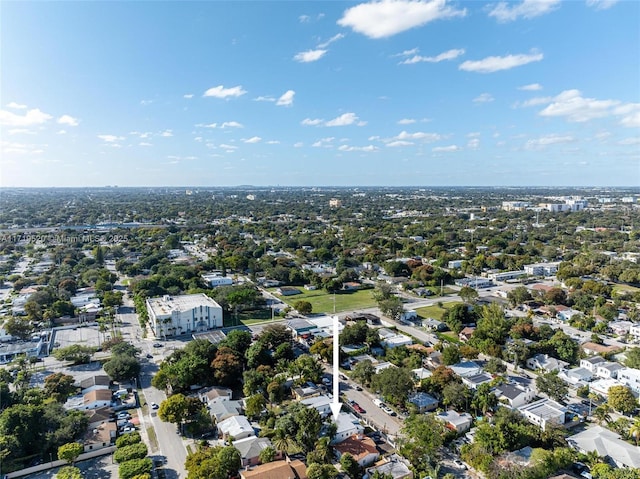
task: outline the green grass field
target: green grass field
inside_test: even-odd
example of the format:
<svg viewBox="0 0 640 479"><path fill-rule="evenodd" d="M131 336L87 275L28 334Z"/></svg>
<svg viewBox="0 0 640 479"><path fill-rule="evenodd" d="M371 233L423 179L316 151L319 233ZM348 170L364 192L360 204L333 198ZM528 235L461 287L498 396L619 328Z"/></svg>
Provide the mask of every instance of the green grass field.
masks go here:
<svg viewBox="0 0 640 479"><path fill-rule="evenodd" d="M624 284L615 284L613 287L612 295L614 296L619 294L630 293L637 293L640 289L636 287Z"/></svg>
<svg viewBox="0 0 640 479"><path fill-rule="evenodd" d="M318 290L308 291L301 287L297 288L303 293L292 296L284 297L277 296L283 301L292 307L298 301L302 300L310 302L313 308L312 313L332 313L334 310L334 295L328 293L324 290ZM335 293L335 312L349 311L353 311L361 309L376 307L376 303L372 296L373 290L369 289L360 291ZM275 295L276 287L268 290Z"/></svg>
<svg viewBox="0 0 640 479"><path fill-rule="evenodd" d="M441 320L445 312L452 307L457 304L461 304L461 302L445 302L441 307L434 303L434 305L416 309L417 314L423 318L432 318L437 320Z"/></svg>

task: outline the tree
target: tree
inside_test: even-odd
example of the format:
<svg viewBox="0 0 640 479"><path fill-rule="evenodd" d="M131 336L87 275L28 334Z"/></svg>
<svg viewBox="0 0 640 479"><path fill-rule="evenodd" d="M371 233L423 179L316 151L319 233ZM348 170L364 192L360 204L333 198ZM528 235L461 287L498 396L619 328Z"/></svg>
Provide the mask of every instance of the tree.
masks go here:
<svg viewBox="0 0 640 479"><path fill-rule="evenodd" d="M593 411L593 415L596 419L597 423L601 425L604 423L610 423L612 418L611 417L611 412L612 408L606 403L599 406Z"/></svg>
<svg viewBox="0 0 640 479"><path fill-rule="evenodd" d="M266 405L266 400L264 395L258 393L246 398L245 405L245 414L250 418L257 418L260 416Z"/></svg>
<svg viewBox="0 0 640 479"><path fill-rule="evenodd" d="M114 343L110 348L112 355L120 355L125 356L134 357L142 351L138 348L137 348L131 344L122 340L121 341Z"/></svg>
<svg viewBox="0 0 640 479"><path fill-rule="evenodd" d="M186 397L181 394L176 394L171 396L162 402L158 410L158 416L162 421L172 423L179 426L189 417L197 412L204 406L197 398Z"/></svg>
<svg viewBox="0 0 640 479"><path fill-rule="evenodd" d="M188 479L225 479L236 476L241 465L241 459L239 451L232 446L220 447L204 447L200 446L195 452L188 455L184 468L188 471Z"/></svg>
<svg viewBox="0 0 640 479"><path fill-rule="evenodd" d="M54 350L53 355L58 361L69 361L76 364L82 364L87 363L91 360L91 355L95 352L95 348L76 344Z"/></svg>
<svg viewBox="0 0 640 479"><path fill-rule="evenodd" d="M634 440L637 446L640 442L640 417L637 417L632 424L629 429L629 436L634 439Z"/></svg>
<svg viewBox="0 0 640 479"><path fill-rule="evenodd" d="M640 346L635 348L628 348L625 353L626 358L625 361L625 365L631 368L640 369Z"/></svg>
<svg viewBox="0 0 640 479"><path fill-rule="evenodd" d="M276 451L274 447L269 446L261 450L259 454L259 458L260 462L264 464L266 463L273 462L276 456Z"/></svg>
<svg viewBox="0 0 640 479"><path fill-rule="evenodd" d="M128 445L122 447L118 447L113 456L115 461L119 463L123 463L129 461L137 459L142 459L146 457L148 453L148 450L146 444L139 442L134 444Z"/></svg>
<svg viewBox="0 0 640 479"><path fill-rule="evenodd" d="M357 363L352 370L351 378L361 383L366 386L370 384L376 370L371 360L366 359Z"/></svg>
<svg viewBox="0 0 640 479"><path fill-rule="evenodd" d="M471 404L472 409L477 413L484 415L490 410L492 410L498 405L498 397L493 393L491 385L488 383L484 383L479 385L474 394Z"/></svg>
<svg viewBox="0 0 640 479"><path fill-rule="evenodd" d="M620 385L610 387L608 393L608 404L614 409L623 414L629 415L631 413L638 407L638 402L632 392L627 386Z"/></svg>
<svg viewBox="0 0 640 479"><path fill-rule="evenodd" d="M478 293L474 288L467 286L463 286L460 290L458 294L458 295L464 302L468 304L474 301L479 297Z"/></svg>
<svg viewBox="0 0 640 479"><path fill-rule="evenodd" d="M462 356L458 347L454 345L446 346L442 351L442 358L445 365L452 365L457 363L461 361Z"/></svg>
<svg viewBox="0 0 640 479"><path fill-rule="evenodd" d="M346 453L341 456L340 460L340 464L343 471L352 479L361 479L363 475L363 469L360 465L354 458L350 453Z"/></svg>
<svg viewBox="0 0 640 479"><path fill-rule="evenodd" d="M150 474L153 466L152 460L149 457L141 459L135 459L121 463L119 467L119 479L132 479L136 476L147 474Z"/></svg>
<svg viewBox="0 0 640 479"><path fill-rule="evenodd" d="M308 479L331 479L335 478L338 474L338 472L334 466L330 464L322 464L314 463L308 466L307 475Z"/></svg>
<svg viewBox="0 0 640 479"><path fill-rule="evenodd" d="M443 402L444 405L449 406L456 410L469 410L469 405L472 399L472 391L464 385L456 383L450 383L445 386L442 392Z"/></svg>
<svg viewBox="0 0 640 479"><path fill-rule="evenodd" d="M83 477L81 472L79 468L71 466L64 466L60 468L55 476L56 479L82 479Z"/></svg>
<svg viewBox="0 0 640 479"><path fill-rule="evenodd" d="M220 344L220 346L226 346L232 349L236 354L242 358L244 357L248 349L252 343L252 337L251 332L247 331L237 330L233 330L228 333L226 337Z"/></svg>
<svg viewBox="0 0 640 479"><path fill-rule="evenodd" d="M73 464L77 458L82 453L84 449L82 444L75 442L59 445L57 453L58 459L66 461L69 464Z"/></svg>
<svg viewBox="0 0 640 479"><path fill-rule="evenodd" d="M439 450L443 443L443 439L446 433L446 429L443 423L435 419L433 415L411 415L405 422L402 431L402 438L400 441L400 451L411 463L415 467L419 470L423 470L438 459L439 455Z"/></svg>
<svg viewBox="0 0 640 479"><path fill-rule="evenodd" d="M382 314L394 320L399 320L403 312L403 307L401 299L395 296L388 299L384 300L378 302L378 306Z"/></svg>
<svg viewBox="0 0 640 479"><path fill-rule="evenodd" d="M300 300L294 303L294 307L300 314L307 315L311 314L313 307L311 303L308 301Z"/></svg>
<svg viewBox="0 0 640 479"><path fill-rule="evenodd" d="M120 436L116 441L116 447L119 448L138 443L142 440L139 432L135 431L135 432L128 433Z"/></svg>
<svg viewBox="0 0 640 479"><path fill-rule="evenodd" d="M492 374L501 374L506 372L507 368L505 364L501 360L497 358L490 358L485 365L484 370Z"/></svg>
<svg viewBox="0 0 640 479"><path fill-rule="evenodd" d="M340 332L339 339L341 345L356 345L364 343L366 340L369 329L366 323L362 321L359 321L355 323L345 326L343 330Z"/></svg>
<svg viewBox="0 0 640 479"><path fill-rule="evenodd" d="M511 306L511 307L515 307L528 301L532 299L529 290L524 286L518 286L512 290L507 293L507 298Z"/></svg>
<svg viewBox="0 0 640 479"><path fill-rule="evenodd" d="M106 362L103 367L105 371L113 380L120 381L128 380L137 377L140 371L140 365L137 358L123 355L117 355L112 357L112 359Z"/></svg>
<svg viewBox="0 0 640 479"><path fill-rule="evenodd" d="M372 377L371 384L372 388L379 391L386 401L397 406L402 406L407 400L409 393L414 389L414 376L411 370L403 368L388 367Z"/></svg>
<svg viewBox="0 0 640 479"><path fill-rule="evenodd" d="M28 339L33 329L29 321L22 319L18 317L11 317L5 321L3 327L6 333L11 336L24 340Z"/></svg>
<svg viewBox="0 0 640 479"><path fill-rule="evenodd" d="M213 370L213 374L219 385L230 386L238 383L242 376L243 363L240 356L232 349L226 346L222 346L218 350L214 359L211 363L211 367Z"/></svg>
<svg viewBox="0 0 640 479"><path fill-rule="evenodd" d="M75 381L74 377L72 376L61 373L54 373L44 378L44 389L47 396L52 398L57 402L64 403L68 397L74 393L76 389L74 385Z"/></svg>
<svg viewBox="0 0 640 479"><path fill-rule="evenodd" d="M548 395L551 398L557 401L563 401L566 397L569 391L567 384L562 379L558 377L558 371L552 371L539 375L536 379L536 384L538 391Z"/></svg>

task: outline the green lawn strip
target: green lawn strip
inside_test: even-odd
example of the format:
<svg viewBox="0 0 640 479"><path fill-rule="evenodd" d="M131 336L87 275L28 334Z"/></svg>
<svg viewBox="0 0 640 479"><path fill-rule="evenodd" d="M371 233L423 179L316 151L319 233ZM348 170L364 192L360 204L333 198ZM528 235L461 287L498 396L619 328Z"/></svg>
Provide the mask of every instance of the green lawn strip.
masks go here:
<svg viewBox="0 0 640 479"><path fill-rule="evenodd" d="M615 284L613 287L612 295L615 295L627 293L632 293L632 294L637 292L640 291L640 288L625 284Z"/></svg>
<svg viewBox="0 0 640 479"><path fill-rule="evenodd" d="M284 302L293 307L296 302L303 300L312 303L312 313L332 313L334 310L334 295L329 293L324 290L316 290L308 291L301 287L298 288L301 293L291 296L277 296ZM375 307L376 303L372 296L373 290L369 289L345 293L335 293L335 312L350 311ZM276 288L268 290L275 294Z"/></svg>
<svg viewBox="0 0 640 479"><path fill-rule="evenodd" d="M452 308L455 304L460 304L460 302L453 301L451 302L442 303L442 308L437 304L416 309L416 313L423 318L432 318L437 320L441 320L444 314L447 310Z"/></svg>
<svg viewBox="0 0 640 479"><path fill-rule="evenodd" d="M462 344L462 343L454 332L449 331L444 333L440 332L435 333L438 338L442 341L446 341L452 343L458 344Z"/></svg>
<svg viewBox="0 0 640 479"><path fill-rule="evenodd" d="M155 430L153 426L151 426L146 429L150 444L151 448L151 452L154 452L158 450L158 442Z"/></svg>

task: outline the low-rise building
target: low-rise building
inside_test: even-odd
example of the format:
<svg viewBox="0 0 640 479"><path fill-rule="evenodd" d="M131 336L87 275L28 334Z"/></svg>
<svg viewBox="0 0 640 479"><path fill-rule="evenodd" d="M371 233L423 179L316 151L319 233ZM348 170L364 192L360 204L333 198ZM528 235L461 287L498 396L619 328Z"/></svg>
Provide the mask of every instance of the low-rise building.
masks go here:
<svg viewBox="0 0 640 479"><path fill-rule="evenodd" d="M281 460L275 461L240 471L240 479L307 479L306 465L301 461L297 459L292 461L286 460Z"/></svg>
<svg viewBox="0 0 640 479"><path fill-rule="evenodd" d="M594 426L567 438L568 444L580 452L584 454L595 451L600 456L605 458L616 466L622 468L640 468L640 448L633 446L620 438L618 434L600 426Z"/></svg>
<svg viewBox="0 0 640 479"><path fill-rule="evenodd" d="M523 267L527 275L536 276L552 276L557 272L560 262L550 262L548 263L540 263L525 265Z"/></svg>
<svg viewBox="0 0 640 479"><path fill-rule="evenodd" d="M154 298L147 298L146 303L150 325L156 337L165 337L200 331L204 331L215 328L223 327L223 317L222 308L212 299L204 294L196 294L172 296L168 295Z"/></svg>
<svg viewBox="0 0 640 479"><path fill-rule="evenodd" d="M474 327L468 326L463 328L460 332L458 336L459 340L463 342L466 342L470 340L476 328Z"/></svg>
<svg viewBox="0 0 640 479"><path fill-rule="evenodd" d="M637 394L640 394L640 370L633 368L624 368L619 370L617 379L626 386L630 389Z"/></svg>
<svg viewBox="0 0 640 479"><path fill-rule="evenodd" d="M417 407L419 412L422 413L434 410L438 407L438 400L428 394L424 392L417 392L409 396L408 401L413 404Z"/></svg>
<svg viewBox="0 0 640 479"><path fill-rule="evenodd" d="M255 432L248 419L244 416L232 416L217 424L217 427L220 437L227 439L231 437L237 440L253 436L255 436Z"/></svg>
<svg viewBox="0 0 640 479"><path fill-rule="evenodd" d="M527 368L534 370L540 370L546 372L559 371L567 367L569 363L552 357L545 354L537 354L532 357L527 359L526 364Z"/></svg>
<svg viewBox="0 0 640 479"><path fill-rule="evenodd" d="M391 476L394 479L413 479L413 473L410 468L410 463L405 459L395 454L393 454L384 460L367 469L368 477L372 477L377 472L383 477Z"/></svg>
<svg viewBox="0 0 640 479"><path fill-rule="evenodd" d="M593 356L585 358L580 360L580 367L589 370L593 374L595 374L598 365L605 363L607 361L603 357L599 356Z"/></svg>
<svg viewBox="0 0 640 479"><path fill-rule="evenodd" d="M242 407L240 401L226 400L217 400L210 403L209 404L210 409L209 410L210 415L215 419L216 423L223 421L231 417L240 415L242 411Z"/></svg>
<svg viewBox="0 0 640 479"><path fill-rule="evenodd" d="M322 418L327 417L331 412L331 407L330 407L332 400L327 395L323 395L308 397L299 401L299 402L307 407L316 409Z"/></svg>
<svg viewBox="0 0 640 479"><path fill-rule="evenodd" d="M605 362L600 364L596 368L595 375L600 378L605 379L616 379L618 375L618 372L624 368L621 364L614 362Z"/></svg>
<svg viewBox="0 0 640 479"><path fill-rule="evenodd" d="M472 416L468 413L459 413L454 410L449 410L436 414L436 418L444 422L446 427L458 433L463 433L469 430L471 426L473 420Z"/></svg>
<svg viewBox="0 0 640 479"><path fill-rule="evenodd" d="M474 375L470 375L462 377L462 383L474 390L478 388L481 384L490 383L493 379L489 374L482 372Z"/></svg>
<svg viewBox="0 0 640 479"><path fill-rule="evenodd" d="M262 451L267 448L272 447L272 443L268 438L251 436L243 439L233 441L233 447L237 449L240 453L242 467L246 467L258 465L261 463L259 456ZM281 459L282 455L281 451L277 451L275 459Z"/></svg>
<svg viewBox="0 0 640 479"><path fill-rule="evenodd" d="M494 393L500 402L514 409L521 407L528 403L535 397L535 393L532 389L506 383L498 386L494 389Z"/></svg>
<svg viewBox="0 0 640 479"><path fill-rule="evenodd" d="M589 391L604 397L608 397L610 387L624 385L623 383L615 379L611 378L607 378L605 379L599 379L594 381L589 384Z"/></svg>
<svg viewBox="0 0 640 479"><path fill-rule="evenodd" d="M482 368L479 364L474 361L463 361L465 362L460 362L453 365L449 366L452 371L458 376L462 378L463 377L474 376L479 374L483 372Z"/></svg>
<svg viewBox="0 0 640 479"><path fill-rule="evenodd" d="M591 342L586 342L581 345L581 347L585 354L589 356L596 355L607 355L615 353L620 351L621 349L620 347L613 345L608 345L599 344Z"/></svg>
<svg viewBox="0 0 640 479"><path fill-rule="evenodd" d="M374 441L370 438L362 435L353 435L338 444L334 445L334 449L339 460L345 453L351 455L358 463L362 467L366 467L377 461L380 455Z"/></svg>
<svg viewBox="0 0 640 479"><path fill-rule="evenodd" d="M548 399L542 399L520 407L519 410L529 421L543 429L545 429L548 424L564 425L566 421L566 417L567 409L555 401Z"/></svg>
<svg viewBox="0 0 640 479"><path fill-rule="evenodd" d="M333 444L337 444L354 435L358 435L363 434L364 428L357 417L351 413L340 412L337 418L336 423L337 428L336 433L331 443Z"/></svg>

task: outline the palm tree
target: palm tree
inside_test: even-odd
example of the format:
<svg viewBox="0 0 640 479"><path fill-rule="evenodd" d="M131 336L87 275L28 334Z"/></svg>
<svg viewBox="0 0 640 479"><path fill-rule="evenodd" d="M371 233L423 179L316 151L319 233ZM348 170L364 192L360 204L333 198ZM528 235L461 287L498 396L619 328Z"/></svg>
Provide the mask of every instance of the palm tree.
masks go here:
<svg viewBox="0 0 640 479"><path fill-rule="evenodd" d="M591 467L596 464L605 462L604 461L604 459L599 455L597 451L593 450L594 451L588 451L586 454L586 461L590 467Z"/></svg>
<svg viewBox="0 0 640 479"><path fill-rule="evenodd" d="M629 434L635 441L637 446L640 441L640 418L636 418L629 430Z"/></svg>
<svg viewBox="0 0 640 479"><path fill-rule="evenodd" d="M273 445L278 451L282 451L286 453L294 452L298 450L298 446L295 441L294 438L288 435L282 430L278 429L275 434L272 441Z"/></svg>
<svg viewBox="0 0 640 479"><path fill-rule="evenodd" d="M612 419L611 416L611 407L606 403L600 406L599 406L594 410L593 415L597 419L598 424L602 425L604 423L610 423Z"/></svg>

